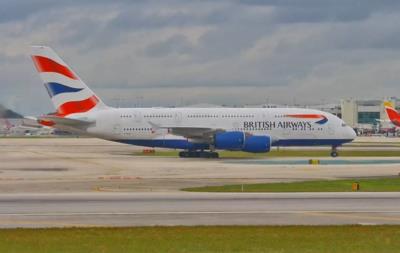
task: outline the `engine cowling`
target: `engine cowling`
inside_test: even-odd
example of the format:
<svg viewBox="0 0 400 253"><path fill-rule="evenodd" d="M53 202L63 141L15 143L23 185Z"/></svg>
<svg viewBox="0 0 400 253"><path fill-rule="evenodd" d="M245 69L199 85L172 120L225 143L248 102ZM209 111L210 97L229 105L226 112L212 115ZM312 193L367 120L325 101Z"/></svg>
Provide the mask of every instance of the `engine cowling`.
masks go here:
<svg viewBox="0 0 400 253"><path fill-rule="evenodd" d="M244 145L245 139L245 135L243 132L233 131L231 132L227 132L219 133L215 134L214 139L214 144L217 149L232 150L241 150Z"/></svg>
<svg viewBox="0 0 400 253"><path fill-rule="evenodd" d="M260 136L246 135L245 133L237 131L233 131L231 132L217 133L214 137L214 142L215 148L219 149L230 150L241 150L247 152L257 153L264 152L269 152L271 147L271 137L266 135Z"/></svg>
<svg viewBox="0 0 400 253"><path fill-rule="evenodd" d="M246 152L259 153L265 152L269 152L271 148L271 137L269 136L247 136L247 139L246 137L244 145L242 149L242 150Z"/></svg>

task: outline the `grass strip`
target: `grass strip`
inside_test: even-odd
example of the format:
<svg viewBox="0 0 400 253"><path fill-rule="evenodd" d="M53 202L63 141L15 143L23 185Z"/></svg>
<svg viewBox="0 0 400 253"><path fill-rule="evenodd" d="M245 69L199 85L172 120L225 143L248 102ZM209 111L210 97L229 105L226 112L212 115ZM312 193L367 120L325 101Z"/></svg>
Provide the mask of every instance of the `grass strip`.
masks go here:
<svg viewBox="0 0 400 253"><path fill-rule="evenodd" d="M253 158L276 157L330 157L330 150L302 150L282 149L280 150L273 150L267 153L250 153L238 151L219 151L220 158L227 158L231 159L240 158ZM400 157L400 150L339 150L339 157ZM157 150L153 153L149 153L135 152L134 155L137 156L145 156L174 157L178 157L179 151L171 150Z"/></svg>
<svg viewBox="0 0 400 253"><path fill-rule="evenodd" d="M297 182L277 183L246 184L215 186L211 186L181 189L184 191L197 192L352 192L352 183L358 182L360 186L360 191L367 192L395 192L400 191L400 177L394 177L392 178L357 179L339 180L317 180Z"/></svg>
<svg viewBox="0 0 400 253"><path fill-rule="evenodd" d="M195 253L216 252L293 252L300 253L304 252L311 253L316 252L341 253L346 252L359 253L382 252L388 253L400 251L400 226L211 226L209 227L147 227L125 228L76 228L54 229L8 229L0 230L0 252L15 253L22 252L39 253L55 252L59 253L100 252L108 253L133 252L137 253L144 252L150 253L155 252L172 252L176 253L185 252Z"/></svg>

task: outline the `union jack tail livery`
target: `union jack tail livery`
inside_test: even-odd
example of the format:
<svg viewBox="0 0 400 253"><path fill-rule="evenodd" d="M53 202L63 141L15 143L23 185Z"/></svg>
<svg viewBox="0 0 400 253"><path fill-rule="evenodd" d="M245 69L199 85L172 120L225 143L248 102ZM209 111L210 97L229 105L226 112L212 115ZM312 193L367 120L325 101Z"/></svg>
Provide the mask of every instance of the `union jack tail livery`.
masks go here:
<svg viewBox="0 0 400 253"><path fill-rule="evenodd" d="M387 115L390 120L395 126L399 126L400 128L400 116L399 112L395 109L392 102L386 101L385 100L384 104Z"/></svg>
<svg viewBox="0 0 400 253"><path fill-rule="evenodd" d="M106 108L105 104L97 97L94 93L78 76L51 48L43 46L32 46L32 59L50 97L57 111L56 115L60 117L68 116L72 114L89 112L89 111L102 108Z"/></svg>

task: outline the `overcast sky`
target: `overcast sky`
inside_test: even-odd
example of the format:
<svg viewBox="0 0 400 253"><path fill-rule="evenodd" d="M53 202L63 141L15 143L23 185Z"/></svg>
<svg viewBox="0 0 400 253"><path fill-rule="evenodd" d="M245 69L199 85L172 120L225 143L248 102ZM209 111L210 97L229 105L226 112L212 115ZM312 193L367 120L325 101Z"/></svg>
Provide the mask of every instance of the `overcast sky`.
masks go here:
<svg viewBox="0 0 400 253"><path fill-rule="evenodd" d="M379 98L400 95L400 1L370 0L252 0L242 1L206 0L114 1L71 0L67 1L37 0L28 1L0 0L0 103L25 114L37 114L54 111L42 83L34 69L29 56L29 45L40 44L51 46L105 102L111 105L133 106L137 104L152 106L184 105L202 103L225 104L230 105L272 103L280 104L337 102L342 98Z"/></svg>

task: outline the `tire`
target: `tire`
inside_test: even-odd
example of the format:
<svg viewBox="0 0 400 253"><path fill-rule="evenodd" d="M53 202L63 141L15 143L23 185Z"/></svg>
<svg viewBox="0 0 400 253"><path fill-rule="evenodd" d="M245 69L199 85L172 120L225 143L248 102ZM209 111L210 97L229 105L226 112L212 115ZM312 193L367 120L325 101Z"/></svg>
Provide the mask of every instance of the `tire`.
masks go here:
<svg viewBox="0 0 400 253"><path fill-rule="evenodd" d="M218 159L219 157L219 153L215 152L212 152L211 154L211 158L213 158Z"/></svg>
<svg viewBox="0 0 400 253"><path fill-rule="evenodd" d="M192 151L186 152L188 151L182 151L180 152L179 153L179 157L184 158L219 158L219 154L216 152L196 152Z"/></svg>
<svg viewBox="0 0 400 253"><path fill-rule="evenodd" d="M179 151L179 157L181 158L185 158L189 157L189 153L185 151L181 151L180 153Z"/></svg>
<svg viewBox="0 0 400 253"><path fill-rule="evenodd" d="M208 152L199 152L199 157L202 158L209 158L210 156Z"/></svg>

